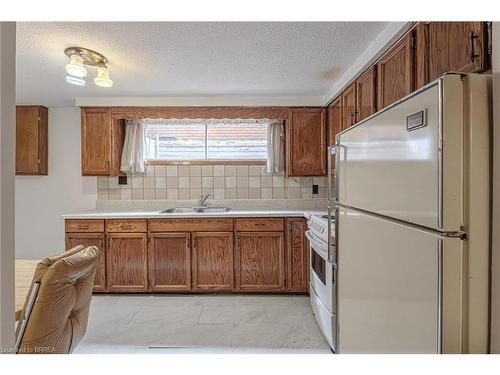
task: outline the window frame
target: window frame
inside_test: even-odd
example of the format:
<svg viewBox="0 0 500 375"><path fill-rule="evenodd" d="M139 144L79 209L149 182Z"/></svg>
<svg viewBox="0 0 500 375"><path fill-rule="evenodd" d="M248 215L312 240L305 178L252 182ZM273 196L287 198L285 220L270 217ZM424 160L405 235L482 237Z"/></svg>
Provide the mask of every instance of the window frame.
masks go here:
<svg viewBox="0 0 500 375"><path fill-rule="evenodd" d="M160 165L267 165L267 159L199 159L183 160L151 159L147 159L146 164L151 166ZM205 146L206 146L208 140L205 140ZM240 120L239 118L234 120ZM266 118L261 120L267 120Z"/></svg>

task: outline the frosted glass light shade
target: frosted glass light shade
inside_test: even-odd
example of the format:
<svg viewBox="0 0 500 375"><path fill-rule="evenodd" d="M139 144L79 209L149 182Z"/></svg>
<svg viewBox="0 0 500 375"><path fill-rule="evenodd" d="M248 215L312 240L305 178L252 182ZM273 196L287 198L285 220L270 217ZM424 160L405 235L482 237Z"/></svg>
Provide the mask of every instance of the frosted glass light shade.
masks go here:
<svg viewBox="0 0 500 375"><path fill-rule="evenodd" d="M109 72L106 66L101 66L97 68L97 76L94 80L95 84L98 86L107 88L113 86L113 82L110 78L109 76Z"/></svg>
<svg viewBox="0 0 500 375"><path fill-rule="evenodd" d="M87 73L87 71L83 64L83 59L80 55L76 54L74 54L70 56L70 63L67 64L65 68L68 75L75 77L82 78L86 77Z"/></svg>
<svg viewBox="0 0 500 375"><path fill-rule="evenodd" d="M67 75L66 78L66 82L67 82L74 85L81 86L85 86L85 80L82 78L76 77L69 75Z"/></svg>

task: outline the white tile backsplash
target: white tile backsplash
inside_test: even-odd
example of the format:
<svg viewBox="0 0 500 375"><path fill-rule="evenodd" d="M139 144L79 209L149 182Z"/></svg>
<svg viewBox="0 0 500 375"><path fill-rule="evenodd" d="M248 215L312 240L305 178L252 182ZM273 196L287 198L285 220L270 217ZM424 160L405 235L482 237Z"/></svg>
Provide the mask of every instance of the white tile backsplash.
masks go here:
<svg viewBox="0 0 500 375"><path fill-rule="evenodd" d="M265 173L265 166L259 165L221 165L209 166L193 165L189 166L181 165L170 165L166 166L147 166L144 175L129 175L127 185L118 185L118 177L97 177L98 201L119 200L178 200L199 199L201 194L214 194L217 200L263 200L267 199L280 200L323 199L327 198L327 178L322 176L308 177L286 177L279 175L272 175ZM312 184L319 186L318 194L312 194Z"/></svg>

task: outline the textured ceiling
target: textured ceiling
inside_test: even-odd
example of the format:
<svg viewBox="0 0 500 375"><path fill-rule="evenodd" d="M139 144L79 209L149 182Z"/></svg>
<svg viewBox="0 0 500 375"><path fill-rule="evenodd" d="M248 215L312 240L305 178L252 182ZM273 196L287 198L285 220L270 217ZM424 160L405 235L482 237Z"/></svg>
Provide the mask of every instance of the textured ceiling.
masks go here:
<svg viewBox="0 0 500 375"><path fill-rule="evenodd" d="M142 97L236 95L266 97L278 96L303 97L323 96L387 26L385 22L326 22L322 23L302 22L280 23L197 23L193 22L131 23L110 22L88 23L17 23L17 104L40 104L48 106L73 106L76 97ZM90 68L85 88L66 84L64 66L69 62L63 51L70 46L81 46L99 51L108 58L110 73L115 85L109 89L99 88L94 85L95 68Z"/></svg>

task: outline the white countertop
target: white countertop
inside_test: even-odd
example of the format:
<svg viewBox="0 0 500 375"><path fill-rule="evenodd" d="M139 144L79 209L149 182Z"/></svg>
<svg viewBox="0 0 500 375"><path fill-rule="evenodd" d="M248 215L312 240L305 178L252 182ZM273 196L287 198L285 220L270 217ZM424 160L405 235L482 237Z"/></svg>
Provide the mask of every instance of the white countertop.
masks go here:
<svg viewBox="0 0 500 375"><path fill-rule="evenodd" d="M131 219L136 218L186 218L229 217L304 217L308 218L312 215L325 215L327 211L301 210L240 210L236 209L225 212L209 213L160 213L160 211L101 211L97 210L61 215L65 219L123 219L127 218Z"/></svg>

